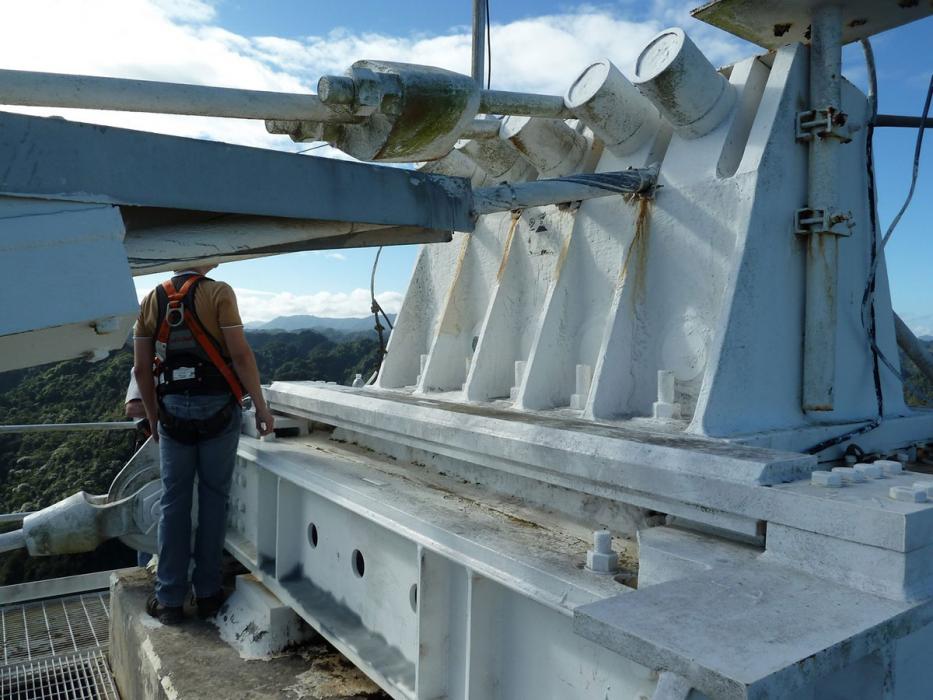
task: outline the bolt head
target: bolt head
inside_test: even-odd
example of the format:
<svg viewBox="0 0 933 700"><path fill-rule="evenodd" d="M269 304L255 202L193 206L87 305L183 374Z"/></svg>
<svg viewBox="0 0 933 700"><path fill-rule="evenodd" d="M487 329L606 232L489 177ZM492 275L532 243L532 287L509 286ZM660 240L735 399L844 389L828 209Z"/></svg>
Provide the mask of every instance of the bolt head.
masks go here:
<svg viewBox="0 0 933 700"><path fill-rule="evenodd" d="M586 556L586 566L587 570L597 573L603 573L607 574L616 572L618 569L618 557L615 553L609 554L602 553L589 550Z"/></svg>
<svg viewBox="0 0 933 700"><path fill-rule="evenodd" d="M856 463L853 468L864 475L868 479L877 479L884 478L884 474L882 468L875 464Z"/></svg>
<svg viewBox="0 0 933 700"><path fill-rule="evenodd" d="M844 482L849 483L862 483L866 481L866 477L862 472L851 467L835 467L831 471L840 475Z"/></svg>
<svg viewBox="0 0 933 700"><path fill-rule="evenodd" d="M843 480L841 475L837 473L828 471L815 471L811 473L811 485L829 488L840 488L843 484Z"/></svg>
<svg viewBox="0 0 933 700"><path fill-rule="evenodd" d="M895 500L914 503L922 503L927 501L927 490L904 486L895 486L890 488L889 493L889 497Z"/></svg>
<svg viewBox="0 0 933 700"><path fill-rule="evenodd" d="M885 475L895 476L901 474L903 471L903 466L900 462L892 460L876 460L874 464L881 467Z"/></svg>

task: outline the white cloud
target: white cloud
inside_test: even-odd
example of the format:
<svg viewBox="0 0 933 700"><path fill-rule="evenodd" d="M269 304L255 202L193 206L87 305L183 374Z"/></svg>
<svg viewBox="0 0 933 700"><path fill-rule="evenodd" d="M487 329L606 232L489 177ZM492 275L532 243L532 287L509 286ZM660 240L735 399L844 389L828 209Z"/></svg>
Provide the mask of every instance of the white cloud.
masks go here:
<svg viewBox="0 0 933 700"><path fill-rule="evenodd" d="M334 251L319 251L310 251L301 254L309 254L318 257L323 257L331 260L342 261L346 261L347 257L345 254Z"/></svg>
<svg viewBox="0 0 933 700"><path fill-rule="evenodd" d="M237 288L236 292L241 316L244 322L267 321L279 316L298 315L312 315L324 317L363 317L370 314L371 299L369 289L356 289L349 293L334 293L324 291L312 294L300 295L284 292L277 293ZM401 305L403 294L393 291L387 291L376 294L379 303L387 313L397 313Z"/></svg>

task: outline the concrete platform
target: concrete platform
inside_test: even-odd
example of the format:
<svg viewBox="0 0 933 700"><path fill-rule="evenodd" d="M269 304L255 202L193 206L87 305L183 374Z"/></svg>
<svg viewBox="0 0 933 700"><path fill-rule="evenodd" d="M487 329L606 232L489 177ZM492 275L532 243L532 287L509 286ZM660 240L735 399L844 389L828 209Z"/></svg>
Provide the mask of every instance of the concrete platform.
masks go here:
<svg viewBox="0 0 933 700"><path fill-rule="evenodd" d="M164 626L145 613L145 602L153 587L151 575L145 569L133 568L114 572L111 584L111 628L110 663L122 698L136 700L215 700L219 698L250 700L377 700L389 697L320 637L269 660L243 660L235 650L220 639L218 630L212 623L199 621L192 616L179 626Z"/></svg>

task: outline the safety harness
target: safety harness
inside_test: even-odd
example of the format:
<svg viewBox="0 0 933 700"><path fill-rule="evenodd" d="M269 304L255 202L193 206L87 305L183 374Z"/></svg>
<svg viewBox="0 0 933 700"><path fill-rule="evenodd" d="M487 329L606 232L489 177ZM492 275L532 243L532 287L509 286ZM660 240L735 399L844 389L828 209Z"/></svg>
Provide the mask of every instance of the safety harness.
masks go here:
<svg viewBox="0 0 933 700"><path fill-rule="evenodd" d="M194 298L198 283L208 278L192 272L176 290L174 278L162 283L156 290L159 313L153 370L157 381L157 394L161 425L168 435L179 442L190 444L215 436L229 424L235 405L241 403L244 391L230 361L224 357L218 341L205 331L195 310ZM165 395L185 393L193 395L230 394L231 400L224 408L206 419L184 419L174 416L166 410L163 400Z"/></svg>

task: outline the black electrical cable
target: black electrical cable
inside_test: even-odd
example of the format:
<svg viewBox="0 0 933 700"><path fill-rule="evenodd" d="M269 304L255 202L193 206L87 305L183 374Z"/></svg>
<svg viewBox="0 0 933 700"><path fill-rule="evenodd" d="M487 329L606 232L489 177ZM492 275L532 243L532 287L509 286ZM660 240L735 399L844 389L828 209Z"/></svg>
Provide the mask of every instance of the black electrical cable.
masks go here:
<svg viewBox="0 0 933 700"><path fill-rule="evenodd" d="M487 54L487 72L486 89L489 90L491 83L492 58L491 49L491 25L489 0L485 0L485 16L486 32Z"/></svg>
<svg viewBox="0 0 933 700"><path fill-rule="evenodd" d="M320 149L331 144L325 142L309 148L302 150L296 152L296 154L301 154Z"/></svg>
<svg viewBox="0 0 933 700"><path fill-rule="evenodd" d="M377 250L371 273L371 310L374 316L375 323L374 327L378 335L379 341L379 348L376 369L368 383L373 384L378 376L385 356L387 353L387 347L384 334L385 328L380 321L380 313L391 331L393 329L393 325L377 300L375 293L375 277L379 260L381 255L382 245Z"/></svg>
<svg viewBox="0 0 933 700"><path fill-rule="evenodd" d="M914 150L911 184L907 195L900 209L888 228L881 242L882 249L887 245L903 215L911 202L915 189L919 173L919 167L923 138L925 131L924 125L928 116L933 95L933 76L932 74L926 95ZM865 318L871 304L873 304L873 299L877 269L879 258L874 256L872 262L862 301L862 318L863 324L867 329L871 323ZM903 382L904 378L900 372L877 345L873 335L871 335L872 350L890 372ZM873 59L870 46L867 41L863 39L863 46L869 66L869 74L871 82L876 85ZM874 112L877 113L877 96L874 100ZM873 127L869 124L869 134L873 131Z"/></svg>

